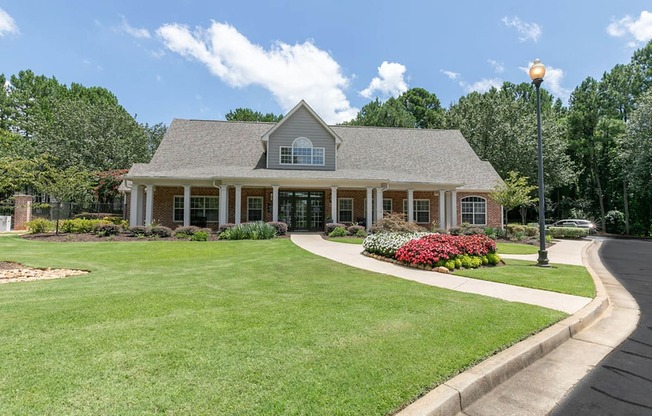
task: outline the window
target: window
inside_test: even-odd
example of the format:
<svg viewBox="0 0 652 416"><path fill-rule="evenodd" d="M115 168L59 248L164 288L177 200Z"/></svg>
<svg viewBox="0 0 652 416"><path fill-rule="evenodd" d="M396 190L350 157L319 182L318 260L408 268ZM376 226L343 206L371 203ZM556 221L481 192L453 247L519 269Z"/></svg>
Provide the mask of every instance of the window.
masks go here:
<svg viewBox="0 0 652 416"><path fill-rule="evenodd" d="M194 218L205 218L207 222L218 222L218 209L219 205L218 200L218 196L191 196L190 201L190 214L191 220ZM174 196L174 210L173 217L175 222L183 222L184 216L184 196Z"/></svg>
<svg viewBox="0 0 652 416"><path fill-rule="evenodd" d="M383 212L386 213L391 213L392 211L392 199L383 199ZM365 197L364 202L364 212L366 216L367 206L367 200ZM371 208L375 214L375 207Z"/></svg>
<svg viewBox="0 0 652 416"><path fill-rule="evenodd" d="M263 221L263 197L247 197L247 221L251 222L256 221Z"/></svg>
<svg viewBox="0 0 652 416"><path fill-rule="evenodd" d="M342 223L345 222L353 222L353 198L339 198L338 201L338 222Z"/></svg>
<svg viewBox="0 0 652 416"><path fill-rule="evenodd" d="M292 146L280 146L280 164L289 165L315 165L324 166L324 147L313 147L312 143L308 138L300 137L295 139Z"/></svg>
<svg viewBox="0 0 652 416"><path fill-rule="evenodd" d="M482 197L473 197L466 197L461 199L461 208L462 222L474 225L487 225L486 216L486 200Z"/></svg>
<svg viewBox="0 0 652 416"><path fill-rule="evenodd" d="M430 201L427 199L413 199L413 217L416 223L430 223ZM408 203L407 199L403 199L403 212L405 215L407 220Z"/></svg>

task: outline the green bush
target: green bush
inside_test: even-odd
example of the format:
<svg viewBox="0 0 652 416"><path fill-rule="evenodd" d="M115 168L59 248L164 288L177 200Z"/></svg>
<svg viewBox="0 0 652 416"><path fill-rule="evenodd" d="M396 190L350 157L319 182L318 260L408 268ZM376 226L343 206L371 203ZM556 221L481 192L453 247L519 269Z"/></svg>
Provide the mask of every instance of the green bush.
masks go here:
<svg viewBox="0 0 652 416"><path fill-rule="evenodd" d="M365 227L364 226L356 225L352 225L346 228L348 235L354 236L355 235L361 230L364 231L365 229Z"/></svg>
<svg viewBox="0 0 652 416"><path fill-rule="evenodd" d="M329 234L334 231L338 227L346 229L346 225L339 223L327 223L325 226L325 231L327 235L331 235Z"/></svg>
<svg viewBox="0 0 652 416"><path fill-rule="evenodd" d="M343 227L337 227L327 235L329 235L329 237L343 237L348 235L347 230Z"/></svg>
<svg viewBox="0 0 652 416"><path fill-rule="evenodd" d="M562 239L566 238L571 239L576 239L580 238L587 237L589 230L585 228L565 227L550 227L548 230L549 235L553 238L558 238Z"/></svg>
<svg viewBox="0 0 652 416"><path fill-rule="evenodd" d="M355 234L356 237L367 237L368 234L367 233L365 229L359 229Z"/></svg>
<svg viewBox="0 0 652 416"><path fill-rule="evenodd" d="M209 234L207 232L203 231L197 231L190 236L190 241L207 241L208 239Z"/></svg>
<svg viewBox="0 0 652 416"><path fill-rule="evenodd" d="M275 237L277 230L275 226L262 222L253 222L249 223L245 223L236 225L231 228L225 229L219 236L220 239L231 240L244 240L248 239L250 240L271 239Z"/></svg>
<svg viewBox="0 0 652 416"><path fill-rule="evenodd" d="M73 219L68 219L60 221L59 230L65 233L73 233L77 234L86 233L91 233L96 225L107 223L100 219L93 219L75 218Z"/></svg>
<svg viewBox="0 0 652 416"><path fill-rule="evenodd" d="M93 228L93 233L102 236L107 236L116 235L120 233L122 229L119 225L112 223L102 223L96 224Z"/></svg>
<svg viewBox="0 0 652 416"><path fill-rule="evenodd" d="M500 260L500 258L498 254L493 252L491 252L486 255L488 263L488 264L495 265L499 264Z"/></svg>
<svg viewBox="0 0 652 416"><path fill-rule="evenodd" d="M281 236L287 235L288 227L287 223L276 221L278 222L271 221L266 223L276 228L276 235Z"/></svg>
<svg viewBox="0 0 652 416"><path fill-rule="evenodd" d="M150 236L151 234L151 227L143 226L133 226L128 229L128 233L133 236L140 237Z"/></svg>
<svg viewBox="0 0 652 416"><path fill-rule="evenodd" d="M456 267L456 261L452 259L444 262L444 267L445 267L450 270L454 270Z"/></svg>
<svg viewBox="0 0 652 416"><path fill-rule="evenodd" d="M169 227L161 226L154 226L150 228L150 232L152 236L163 238L167 238L172 236L173 232L172 231Z"/></svg>
<svg viewBox="0 0 652 416"><path fill-rule="evenodd" d="M55 222L40 218L35 219L30 221L26 223L27 228L29 233L33 234L44 233L52 231L55 229Z"/></svg>

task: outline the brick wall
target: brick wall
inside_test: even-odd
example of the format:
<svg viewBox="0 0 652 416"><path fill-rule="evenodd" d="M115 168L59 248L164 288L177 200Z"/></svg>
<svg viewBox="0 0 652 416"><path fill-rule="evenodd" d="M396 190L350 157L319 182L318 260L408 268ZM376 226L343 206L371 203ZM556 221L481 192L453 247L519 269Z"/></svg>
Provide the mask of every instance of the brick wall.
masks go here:
<svg viewBox="0 0 652 416"><path fill-rule="evenodd" d="M461 200L466 197L473 196L481 197L485 199L487 203L487 222L486 226L493 227L501 227L501 206L494 201L489 197L489 193L475 192L457 192L457 213L458 223L462 223L461 208Z"/></svg>
<svg viewBox="0 0 652 416"><path fill-rule="evenodd" d="M31 221L32 207L32 196L28 195L16 195L14 201L13 230L26 230L27 228L26 223Z"/></svg>

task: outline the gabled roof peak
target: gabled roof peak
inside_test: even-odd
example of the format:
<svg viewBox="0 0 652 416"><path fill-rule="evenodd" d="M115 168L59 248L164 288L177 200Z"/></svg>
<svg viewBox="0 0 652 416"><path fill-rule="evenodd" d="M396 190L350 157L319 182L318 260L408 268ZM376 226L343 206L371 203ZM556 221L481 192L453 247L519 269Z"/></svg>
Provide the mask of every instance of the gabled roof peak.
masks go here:
<svg viewBox="0 0 652 416"><path fill-rule="evenodd" d="M308 105L306 101L302 99L297 105L293 108L275 125L261 137L262 143L264 148L266 148L266 144L269 140L270 135L280 128L284 123L291 119L293 115L300 109L304 109L334 138L336 143L338 147L342 143L342 139L332 130L330 126L326 124L320 116Z"/></svg>

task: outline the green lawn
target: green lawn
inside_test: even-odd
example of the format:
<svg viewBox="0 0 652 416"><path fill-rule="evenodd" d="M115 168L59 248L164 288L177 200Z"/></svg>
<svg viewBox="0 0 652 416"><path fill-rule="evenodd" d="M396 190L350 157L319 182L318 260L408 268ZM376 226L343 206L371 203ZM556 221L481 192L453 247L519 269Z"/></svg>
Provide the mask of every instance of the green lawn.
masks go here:
<svg viewBox="0 0 652 416"><path fill-rule="evenodd" d="M90 243L46 243L5 236L0 239L0 258L40 267L63 267L89 269L89 275L64 279L0 285L0 413L28 415L55 414L77 415L196 414L248 415L308 414L313 415L351 414L380 415L390 413L474 363L566 316L561 312L435 288L353 268L309 254L293 245L290 240L210 242L206 243L151 241Z"/></svg>
<svg viewBox="0 0 652 416"><path fill-rule="evenodd" d="M482 268L470 270L463 270L455 271L455 274L478 279L556 292L588 297L595 297L595 290L592 278L584 266L553 264L547 268L538 267L531 261L522 260L504 259L506 265L502 266Z"/></svg>
<svg viewBox="0 0 652 416"><path fill-rule="evenodd" d="M527 244L514 243L496 242L497 250L498 254L538 254L538 246Z"/></svg>

